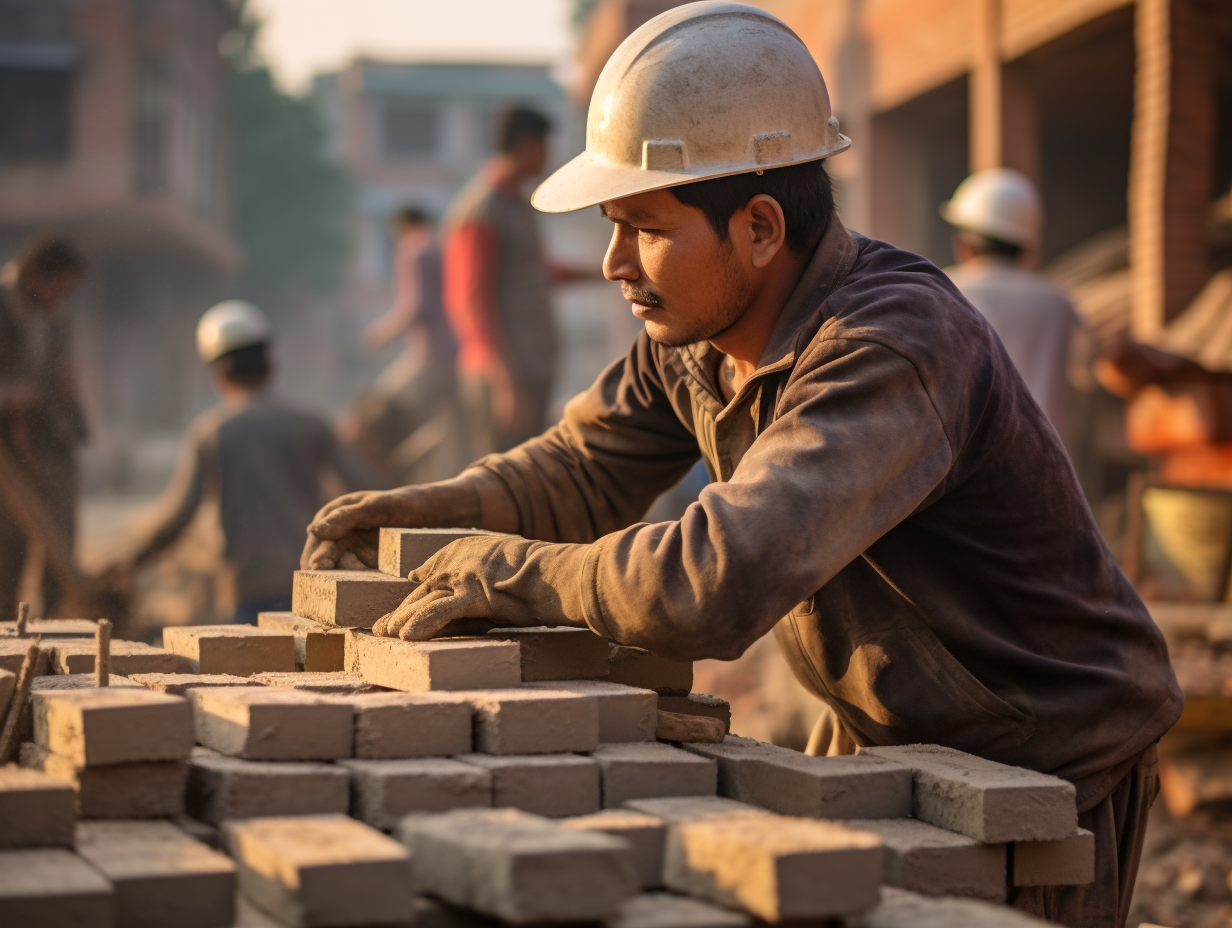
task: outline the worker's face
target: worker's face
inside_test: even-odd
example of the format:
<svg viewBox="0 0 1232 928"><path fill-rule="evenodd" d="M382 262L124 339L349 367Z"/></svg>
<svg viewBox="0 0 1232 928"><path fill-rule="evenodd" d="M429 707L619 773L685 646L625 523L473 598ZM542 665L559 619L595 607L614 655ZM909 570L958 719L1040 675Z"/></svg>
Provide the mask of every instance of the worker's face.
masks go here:
<svg viewBox="0 0 1232 928"><path fill-rule="evenodd" d="M20 274L19 285L22 292L31 303L42 308L50 309L58 306L68 298L79 283L81 275L75 272L68 272L50 275L30 272Z"/></svg>
<svg viewBox="0 0 1232 928"><path fill-rule="evenodd" d="M717 337L741 318L752 302L756 288L756 271L733 235L722 242L700 209L683 204L671 193L663 189L604 203L600 209L615 227L602 269L607 279L620 282L623 296L632 304L633 315L644 321L647 334L657 342L676 347Z"/></svg>

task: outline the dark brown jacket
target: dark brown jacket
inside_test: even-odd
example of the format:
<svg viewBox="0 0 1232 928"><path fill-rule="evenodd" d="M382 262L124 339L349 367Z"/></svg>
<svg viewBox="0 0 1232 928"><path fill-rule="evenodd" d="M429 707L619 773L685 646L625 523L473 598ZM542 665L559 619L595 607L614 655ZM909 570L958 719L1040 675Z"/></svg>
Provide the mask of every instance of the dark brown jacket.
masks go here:
<svg viewBox="0 0 1232 928"><path fill-rule="evenodd" d="M1163 639L1097 530L1061 443L990 327L937 268L921 257L849 233L835 219L785 308L758 370L729 405L723 403L713 377L718 354L706 343L671 349L639 336L628 356L607 369L589 391L572 401L557 428L484 465L503 479L519 509L523 536L589 544L580 580L588 625L603 635L680 659L734 658L772 627L800 682L831 705L860 745L933 742L1075 780L1083 807L1097 802L1132 760L1173 724L1183 705ZM697 458L699 449L714 479L678 523L632 524Z"/></svg>

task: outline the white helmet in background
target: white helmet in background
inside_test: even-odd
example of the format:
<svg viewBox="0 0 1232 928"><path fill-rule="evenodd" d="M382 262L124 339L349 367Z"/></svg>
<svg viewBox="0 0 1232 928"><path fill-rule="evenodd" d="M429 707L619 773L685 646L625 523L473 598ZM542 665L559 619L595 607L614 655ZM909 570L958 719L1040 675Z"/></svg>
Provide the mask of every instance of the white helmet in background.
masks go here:
<svg viewBox="0 0 1232 928"><path fill-rule="evenodd" d="M548 177L532 195L533 206L544 212L564 212L623 197L695 181L818 160L845 150L850 144L833 116L826 85L813 56L795 33L779 19L760 9L740 3L707 0L678 6L650 20L627 37L608 60L596 83L587 115L586 150Z"/></svg>
<svg viewBox="0 0 1232 928"><path fill-rule="evenodd" d="M1033 244L1039 233L1041 218L1040 200L1034 184L1024 175L1011 169L997 168L976 172L965 179L957 188L952 199L942 204L940 211L943 218L953 226L1024 248Z"/></svg>
<svg viewBox="0 0 1232 928"><path fill-rule="evenodd" d="M217 304L205 312L199 321L196 334L198 351L202 361L208 364L237 349L268 343L272 336L272 327L268 319L255 305L243 300L227 300Z"/></svg>

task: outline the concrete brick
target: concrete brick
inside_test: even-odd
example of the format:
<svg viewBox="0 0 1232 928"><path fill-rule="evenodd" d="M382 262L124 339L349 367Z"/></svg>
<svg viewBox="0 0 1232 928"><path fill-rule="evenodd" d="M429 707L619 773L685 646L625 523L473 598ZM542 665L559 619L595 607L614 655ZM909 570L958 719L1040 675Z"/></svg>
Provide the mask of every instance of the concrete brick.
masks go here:
<svg viewBox="0 0 1232 928"><path fill-rule="evenodd" d="M249 761L223 755L198 747L190 760L186 804L189 815L217 827L226 820L273 816L345 813L349 807L349 772L341 767L325 763Z"/></svg>
<svg viewBox="0 0 1232 928"><path fill-rule="evenodd" d="M387 692L386 688L368 682L359 677L340 671L333 672L270 672L254 674L252 679L262 685L327 695L352 696Z"/></svg>
<svg viewBox="0 0 1232 928"><path fill-rule="evenodd" d="M89 766L150 761L184 760L191 754L193 739L192 713L186 700L137 688L109 688L62 691L44 691L33 694L34 741L52 752L66 757L79 766Z"/></svg>
<svg viewBox="0 0 1232 928"><path fill-rule="evenodd" d="M155 928L172 925L178 928L230 928L235 916L236 868L230 859L184 834L169 822L124 822L88 822L77 825L76 851L110 881L116 890L116 928Z"/></svg>
<svg viewBox="0 0 1232 928"><path fill-rule="evenodd" d="M873 834L852 829L834 822L766 815L736 815L681 822L669 827L665 852L664 878L668 888L723 905L738 908L768 922L826 918L854 914L876 906L883 867L881 841Z"/></svg>
<svg viewBox="0 0 1232 928"><path fill-rule="evenodd" d="M10 766L0 767L0 848L70 847L73 839L74 815L74 795L71 786L58 779L37 771Z"/></svg>
<svg viewBox="0 0 1232 928"><path fill-rule="evenodd" d="M597 700L599 715L599 739L601 743L654 741L657 727L657 695L654 691L605 681L573 680L572 681L534 682L525 685L529 688L547 689L571 692L593 697Z"/></svg>
<svg viewBox="0 0 1232 928"><path fill-rule="evenodd" d="M15 687L17 674L13 672L5 670L0 670L0 720L5 719Z"/></svg>
<svg viewBox="0 0 1232 928"><path fill-rule="evenodd" d="M380 571L392 577L406 578L410 572L424 563L449 543L461 538L482 535L497 535L502 534L476 528L419 529L411 528L381 528L379 533L378 552L378 566Z"/></svg>
<svg viewBox="0 0 1232 928"><path fill-rule="evenodd" d="M186 815L179 815L172 820L172 824L190 837L216 850L222 850L221 832L218 827Z"/></svg>
<svg viewBox="0 0 1232 928"><path fill-rule="evenodd" d="M612 643L609 647L609 672L606 678L609 682L653 690L660 695L688 695L692 689L693 677L693 663L669 660L642 649Z"/></svg>
<svg viewBox="0 0 1232 928"><path fill-rule="evenodd" d="M598 704L595 698L567 691L530 689L456 691L442 696L471 704L474 712L474 749L482 753L507 755L556 753L593 750L598 744Z"/></svg>
<svg viewBox="0 0 1232 928"><path fill-rule="evenodd" d="M258 628L292 634L294 638L296 669L308 672L335 672L344 670L345 638L345 629L325 625L289 612L264 612L258 614Z"/></svg>
<svg viewBox="0 0 1232 928"><path fill-rule="evenodd" d="M605 921L604 928L744 928L753 924L748 916L697 900L666 893L648 893L630 899L622 906L618 915Z"/></svg>
<svg viewBox="0 0 1232 928"><path fill-rule="evenodd" d="M384 692L337 698L353 707L355 730L353 755L357 758L380 759L439 757L470 752L472 748L472 709L470 704L428 693Z"/></svg>
<svg viewBox="0 0 1232 928"><path fill-rule="evenodd" d="M232 928L283 928L282 924L255 907L242 896L236 895L236 918Z"/></svg>
<svg viewBox="0 0 1232 928"><path fill-rule="evenodd" d="M0 670L15 674L19 672L33 639L32 638L0 638ZM36 676L52 673L50 642L47 647L42 647L38 658L35 663L34 671Z"/></svg>
<svg viewBox="0 0 1232 928"><path fill-rule="evenodd" d="M655 798L630 800L624 805L627 809L658 818L670 825L689 821L745 815L765 815L765 811L745 803L717 796Z"/></svg>
<svg viewBox="0 0 1232 928"><path fill-rule="evenodd" d="M597 766L591 759L573 754L502 756L483 754L459 755L457 760L486 771L491 777L493 807L512 808L549 817L575 816L594 812L600 808L600 774Z"/></svg>
<svg viewBox="0 0 1232 928"><path fill-rule="evenodd" d="M686 696L659 696L658 705L659 710L717 719L723 723L726 729L730 730L731 720L731 706L726 700L707 694L691 693Z"/></svg>
<svg viewBox="0 0 1232 928"><path fill-rule="evenodd" d="M93 638L97 627L96 622L85 619L66 619L44 618L30 620L27 624L27 640L39 638L49 642L53 639L76 638ZM16 621L0 622L0 638L17 636Z"/></svg>
<svg viewBox="0 0 1232 928"><path fill-rule="evenodd" d="M637 883L630 850L623 841L605 834L564 829L544 818L512 810L461 810L439 815L406 817L399 827L399 835L415 858L415 883L425 891L446 901L518 925L546 922L584 922L615 916L624 902L635 894Z"/></svg>
<svg viewBox="0 0 1232 928"><path fill-rule="evenodd" d="M662 819L625 809L609 809L590 814L561 819L561 827L574 830L603 832L627 841L633 853L635 870L641 887L647 889L661 886L666 825Z"/></svg>
<svg viewBox="0 0 1232 928"><path fill-rule="evenodd" d="M353 740L353 711L349 706L326 697L294 690L265 687L223 687L219 688L195 688L190 694L197 742L221 753L248 759L277 760L327 760L351 756Z"/></svg>
<svg viewBox="0 0 1232 928"><path fill-rule="evenodd" d="M701 715L676 713L659 709L657 715L656 738L661 741L677 743L721 743L728 732L727 727L721 720Z"/></svg>
<svg viewBox="0 0 1232 928"><path fill-rule="evenodd" d="M115 928L115 892L110 883L91 866L69 850L26 850L22 851L0 851L0 911L5 924L25 928Z"/></svg>
<svg viewBox="0 0 1232 928"><path fill-rule="evenodd" d="M445 758L418 758L398 760L345 760L338 763L351 774L351 816L388 832L408 813L441 812L459 808L488 807L492 805L492 778L489 772L476 766Z"/></svg>
<svg viewBox="0 0 1232 928"><path fill-rule="evenodd" d="M602 804L604 808L620 808L630 799L682 796L703 796L715 794L717 783L717 764L712 760L657 742L602 744L590 754L600 767L602 783Z"/></svg>
<svg viewBox="0 0 1232 928"><path fill-rule="evenodd" d="M1095 842L1093 832L1080 828L1070 837L1054 841L1019 842L1011 845L1011 881L1014 886L1081 885L1093 882L1095 877Z"/></svg>
<svg viewBox="0 0 1232 928"><path fill-rule="evenodd" d="M188 764L184 761L156 761L84 767L37 744L27 742L21 746L20 761L22 767L43 772L72 786L75 792L76 816L85 819L134 819L174 817L183 814Z"/></svg>
<svg viewBox="0 0 1232 928"><path fill-rule="evenodd" d="M1035 840L1057 840L1071 836L1077 829L1076 794L1073 784L1051 776L998 763L934 744L864 748L861 753L885 758L911 766L914 771L913 815L918 819L989 843Z"/></svg>
<svg viewBox="0 0 1232 928"><path fill-rule="evenodd" d="M224 832L228 849L238 866L241 892L260 909L294 928L327 928L344 925L408 924L413 917L411 867L405 847L369 826L342 815L332 816L273 817L226 823Z"/></svg>
<svg viewBox="0 0 1232 928"><path fill-rule="evenodd" d="M883 887L880 904L868 912L850 919L845 924L847 928L1046 928L1051 924L1009 907L970 899L932 898L893 887Z"/></svg>
<svg viewBox="0 0 1232 928"><path fill-rule="evenodd" d="M292 598L292 611L297 615L328 625L370 629L378 619L393 611L413 589L408 580L391 577L378 571L330 570L326 571L301 571L295 571Z"/></svg>
<svg viewBox="0 0 1232 928"><path fill-rule="evenodd" d="M419 642L410 642L349 631L346 644L346 671L372 683L398 690L416 692L516 687L521 683L519 649L517 643L483 638L456 638Z"/></svg>
<svg viewBox="0 0 1232 928"><path fill-rule="evenodd" d="M131 677L135 674L156 673L193 673L193 664L188 658L139 642L113 639L110 644L111 662L111 674ZM88 674L94 672L96 648L94 640L82 641L71 640L52 642L49 647L51 667L50 672L65 674Z"/></svg>
<svg viewBox="0 0 1232 928"><path fill-rule="evenodd" d="M487 637L518 642L521 656L521 677L523 681L585 680L606 677L609 672L608 650L610 642L587 629L567 627L528 627L524 628L494 628L487 632Z"/></svg>
<svg viewBox="0 0 1232 928"><path fill-rule="evenodd" d="M263 672L292 672L296 671L294 637L288 634L246 625L168 626L163 631L164 649L188 658L193 663L193 672L203 674L227 674L244 677Z"/></svg>
<svg viewBox="0 0 1232 928"><path fill-rule="evenodd" d="M249 678L225 674L206 674L155 673L151 674L137 674L128 679L155 692L186 697L191 689L198 687L250 686L255 687L263 685ZM113 687L116 678L112 676Z"/></svg>
<svg viewBox="0 0 1232 928"><path fill-rule="evenodd" d="M1005 902L1007 863L1006 845L1000 844L984 844L973 839L914 819L871 819L844 822L850 827L871 832L880 837L885 848L884 880L886 884L930 895L964 896L994 902Z"/></svg>
<svg viewBox="0 0 1232 928"><path fill-rule="evenodd" d="M721 795L787 815L830 819L903 818L912 814L913 771L910 767L868 754L833 757L809 757L799 752L730 734L721 744L685 744L684 749L717 762L719 771L718 791Z"/></svg>
<svg viewBox="0 0 1232 928"><path fill-rule="evenodd" d="M33 678L31 682L31 692L42 692L56 690L73 690L96 689L96 677L94 673L82 673L80 674L50 674ZM115 688L140 688L141 684L128 677L112 673L109 677L109 686Z"/></svg>
<svg viewBox="0 0 1232 928"><path fill-rule="evenodd" d="M502 928L500 921L428 896L417 896L414 901L415 919L415 928Z"/></svg>

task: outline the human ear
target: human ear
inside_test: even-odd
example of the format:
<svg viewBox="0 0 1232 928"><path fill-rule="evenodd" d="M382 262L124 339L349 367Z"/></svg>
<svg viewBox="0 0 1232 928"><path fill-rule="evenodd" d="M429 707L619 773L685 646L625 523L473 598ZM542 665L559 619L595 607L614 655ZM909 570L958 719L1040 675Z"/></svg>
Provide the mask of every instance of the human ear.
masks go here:
<svg viewBox="0 0 1232 928"><path fill-rule="evenodd" d="M750 259L754 267L760 269L766 267L784 246L786 241L786 223L782 208L775 199L765 194L758 194L749 201L744 208L750 253Z"/></svg>

